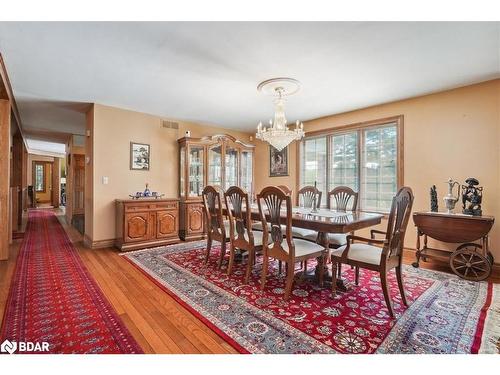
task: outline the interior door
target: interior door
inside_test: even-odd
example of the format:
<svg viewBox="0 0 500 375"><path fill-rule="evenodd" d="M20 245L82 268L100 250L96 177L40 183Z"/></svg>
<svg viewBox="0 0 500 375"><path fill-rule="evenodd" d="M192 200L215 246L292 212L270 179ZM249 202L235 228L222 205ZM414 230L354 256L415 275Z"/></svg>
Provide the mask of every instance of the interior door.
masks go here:
<svg viewBox="0 0 500 375"><path fill-rule="evenodd" d="M73 155L74 159L73 190L73 215L78 214L84 214L84 195L85 173L85 155Z"/></svg>
<svg viewBox="0 0 500 375"><path fill-rule="evenodd" d="M38 206L40 204L52 204L52 162L42 161L33 161L32 168L32 181L34 189L34 198L36 202L34 206Z"/></svg>

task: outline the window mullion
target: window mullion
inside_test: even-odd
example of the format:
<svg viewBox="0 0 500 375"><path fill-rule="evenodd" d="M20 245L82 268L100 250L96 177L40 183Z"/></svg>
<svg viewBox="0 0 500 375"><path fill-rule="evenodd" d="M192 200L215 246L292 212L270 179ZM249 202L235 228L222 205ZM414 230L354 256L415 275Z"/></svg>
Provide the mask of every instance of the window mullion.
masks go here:
<svg viewBox="0 0 500 375"><path fill-rule="evenodd" d="M326 167L325 165L326 173L326 182L325 187L326 185L326 192L325 197L326 199L328 197L328 193L331 189L330 181L331 155L332 150L331 143L332 136L328 135L327 137L326 135Z"/></svg>
<svg viewBox="0 0 500 375"><path fill-rule="evenodd" d="M358 132L358 141L357 150L358 156L357 154L358 174L358 182L359 198L360 206L359 204L360 209L364 209L364 204L363 202L365 194L365 188L364 184L365 172L363 166L364 150L365 136L364 131L360 129Z"/></svg>

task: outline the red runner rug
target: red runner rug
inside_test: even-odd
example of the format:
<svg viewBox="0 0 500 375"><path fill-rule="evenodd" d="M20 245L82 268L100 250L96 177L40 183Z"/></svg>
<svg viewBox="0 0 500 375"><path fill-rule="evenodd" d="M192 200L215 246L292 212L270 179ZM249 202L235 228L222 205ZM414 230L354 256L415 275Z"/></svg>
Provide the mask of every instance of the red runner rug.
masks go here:
<svg viewBox="0 0 500 375"><path fill-rule="evenodd" d="M25 234L19 253L3 318L0 342L10 341L8 348L16 353L27 353L40 352L44 342L48 344L48 353L142 353L141 349L124 325L87 270L54 213L49 210L31 210ZM26 341L37 345L26 345Z"/></svg>
<svg viewBox="0 0 500 375"><path fill-rule="evenodd" d="M359 286L351 285L348 291L331 298L329 288L320 288L316 282L303 280L295 283L290 301L283 301L285 280L283 275L278 275L276 262L271 262L268 279L264 290L259 289L262 259L258 259L249 283L243 283L247 263L237 263L231 276L226 275L227 256L222 270L217 269L217 264L219 246L214 246L208 265L204 263L205 241L144 250L123 255L127 259L240 352L249 353L453 353L494 352L493 343L498 341L498 332L493 328L498 321L491 306L499 306L500 289L485 282L470 282L445 273L405 267L404 274L405 287L410 305L407 309L401 301L394 272L389 273L389 283L397 319L390 318L385 304L378 273L362 269ZM353 273L349 266L344 266L343 278L353 281Z"/></svg>

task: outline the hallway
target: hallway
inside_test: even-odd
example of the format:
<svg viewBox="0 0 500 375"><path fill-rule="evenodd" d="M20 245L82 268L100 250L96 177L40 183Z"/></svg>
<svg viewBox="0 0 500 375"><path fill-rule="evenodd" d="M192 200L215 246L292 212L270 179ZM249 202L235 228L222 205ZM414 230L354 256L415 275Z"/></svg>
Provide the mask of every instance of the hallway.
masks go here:
<svg viewBox="0 0 500 375"><path fill-rule="evenodd" d="M50 353L142 353L142 351L125 327L88 272L53 211L49 209L29 210L25 234L20 246L19 254L12 278L9 294L5 303L5 311L0 341L30 342L47 343Z"/></svg>

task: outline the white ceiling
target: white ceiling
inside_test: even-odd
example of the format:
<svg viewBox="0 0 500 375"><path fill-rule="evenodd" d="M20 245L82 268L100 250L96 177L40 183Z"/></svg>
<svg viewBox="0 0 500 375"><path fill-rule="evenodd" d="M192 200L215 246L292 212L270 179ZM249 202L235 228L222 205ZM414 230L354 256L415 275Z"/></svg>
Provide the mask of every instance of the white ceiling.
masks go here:
<svg viewBox="0 0 500 375"><path fill-rule="evenodd" d="M35 137L55 140L70 133L84 134L84 111L91 102L126 108L169 118L188 120L251 131L260 120L266 121L271 117L273 110L270 98L258 93L256 87L260 81L277 76L289 76L302 81L302 91L288 100L286 111L289 121L304 120L429 93L500 77L500 23L450 22L348 22L224 23L220 22L98 23L0 23L0 50L6 63L25 129Z"/></svg>
<svg viewBox="0 0 500 375"><path fill-rule="evenodd" d="M27 139L28 152L31 154L48 154L51 156L55 156L60 157L65 155L65 144L52 142L44 141L33 139Z"/></svg>

